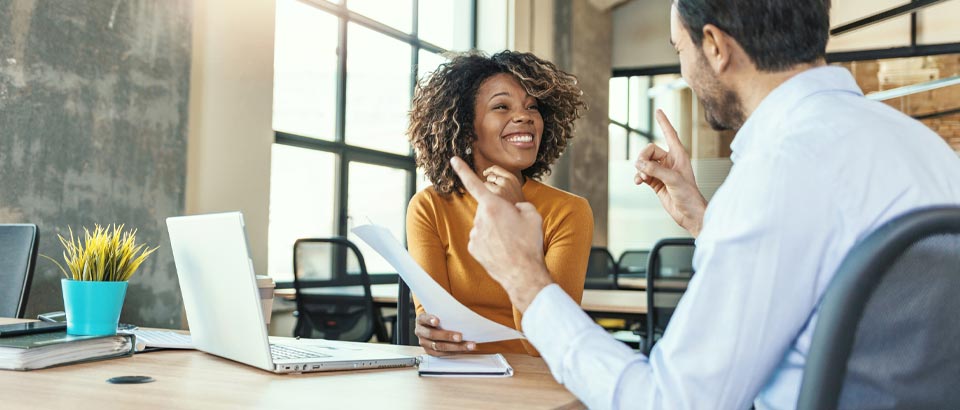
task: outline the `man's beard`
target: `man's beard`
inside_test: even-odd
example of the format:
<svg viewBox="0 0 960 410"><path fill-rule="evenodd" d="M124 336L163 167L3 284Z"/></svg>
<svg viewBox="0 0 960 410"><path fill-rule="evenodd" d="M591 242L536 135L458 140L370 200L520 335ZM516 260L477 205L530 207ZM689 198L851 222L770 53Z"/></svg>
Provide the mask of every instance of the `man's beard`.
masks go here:
<svg viewBox="0 0 960 410"><path fill-rule="evenodd" d="M699 67L700 78L696 82L700 89L697 93L699 101L703 105L706 120L714 130L738 130L745 121L742 103L738 95L733 91L725 87L716 77L712 69L706 62L705 56L701 55L697 63Z"/></svg>

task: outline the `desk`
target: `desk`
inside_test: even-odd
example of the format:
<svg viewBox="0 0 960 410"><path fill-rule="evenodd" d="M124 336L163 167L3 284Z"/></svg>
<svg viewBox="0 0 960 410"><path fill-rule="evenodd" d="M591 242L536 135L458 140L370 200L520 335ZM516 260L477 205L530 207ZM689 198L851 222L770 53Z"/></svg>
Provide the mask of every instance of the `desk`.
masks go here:
<svg viewBox="0 0 960 410"><path fill-rule="evenodd" d="M542 359L521 355L505 354L515 371L514 377L495 379L467 378L419 378L414 368L316 373L301 375L277 375L197 351L157 351L124 358L25 372L0 370L0 384L4 391L3 408L74 408L78 406L100 409L165 409L169 408L220 409L382 408L399 409L547 408L560 409L580 409L585 408L569 391L555 382ZM108 378L121 375L146 375L155 378L155 382L138 385L114 385L104 382ZM422 354L422 348L376 344L375 348L413 355ZM0 324L18 321L0 318Z"/></svg>
<svg viewBox="0 0 960 410"><path fill-rule="evenodd" d="M381 305L396 305L399 292L399 284L377 284L371 286L371 293L374 303ZM332 287L309 288L304 290L304 293L314 295L330 295L363 296L362 286L336 286ZM289 300L293 300L295 296L295 289L291 288L275 289L275 296Z"/></svg>
<svg viewBox="0 0 960 410"><path fill-rule="evenodd" d="M618 286L622 289L632 289L645 290L647 286L647 278L629 277L618 277ZM689 280L683 280L659 279L657 285L659 289L673 290L682 291L686 290Z"/></svg>
<svg viewBox="0 0 960 410"><path fill-rule="evenodd" d="M593 313L622 313L644 315L647 311L646 293L642 291L628 290L603 290L585 289L581 305L585 311ZM375 303L379 305L396 305L399 291L399 284L380 284L371 286L371 293ZM310 292L316 294L345 294L350 295L354 294L358 296L362 294L362 288L358 286L344 286L342 287L312 288ZM294 289L277 289L274 295L288 299L294 299Z"/></svg>

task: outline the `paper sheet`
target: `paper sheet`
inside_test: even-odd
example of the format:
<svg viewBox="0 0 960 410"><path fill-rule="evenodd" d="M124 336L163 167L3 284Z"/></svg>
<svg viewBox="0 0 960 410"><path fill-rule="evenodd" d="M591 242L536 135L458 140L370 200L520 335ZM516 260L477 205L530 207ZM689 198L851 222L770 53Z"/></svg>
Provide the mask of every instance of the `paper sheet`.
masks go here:
<svg viewBox="0 0 960 410"><path fill-rule="evenodd" d="M441 328L461 332L464 340L481 343L513 339L524 338L522 333L485 318L464 306L437 283L417 264L406 250L391 234L385 227L369 224L356 227L351 230L381 255L395 268L406 283L417 296L426 311L440 318Z"/></svg>

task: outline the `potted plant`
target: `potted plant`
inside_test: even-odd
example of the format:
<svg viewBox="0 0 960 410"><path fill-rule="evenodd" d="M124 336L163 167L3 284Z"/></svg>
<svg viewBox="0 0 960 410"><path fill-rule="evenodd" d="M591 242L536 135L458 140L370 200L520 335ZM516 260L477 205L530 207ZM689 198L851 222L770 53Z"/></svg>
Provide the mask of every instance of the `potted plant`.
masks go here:
<svg viewBox="0 0 960 410"><path fill-rule="evenodd" d="M75 239L72 229L69 229L69 239L57 235L64 248L63 256L67 269L54 259L43 255L58 266L66 277L61 280L65 311L67 319L67 333L77 335L115 335L127 286L127 282L140 266L157 248L150 249L145 245L136 243L136 230L123 232L124 225L109 225L105 227L96 224L92 232L84 228L83 238L78 234Z"/></svg>

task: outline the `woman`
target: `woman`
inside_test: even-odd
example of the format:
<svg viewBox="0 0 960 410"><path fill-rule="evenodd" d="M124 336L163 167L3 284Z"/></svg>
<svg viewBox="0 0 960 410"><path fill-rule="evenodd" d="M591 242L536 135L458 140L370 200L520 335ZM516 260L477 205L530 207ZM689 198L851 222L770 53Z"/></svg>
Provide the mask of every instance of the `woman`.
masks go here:
<svg viewBox="0 0 960 410"><path fill-rule="evenodd" d="M561 155L572 135L574 121L585 107L575 77L561 71L553 64L528 53L505 51L489 57L476 53L460 54L418 83L410 115L409 138L416 152L417 164L434 185L415 194L407 208L407 240L411 255L433 278L459 301L482 316L521 331L521 315L511 304L506 293L469 254L467 246L477 203L466 191L449 164L451 157L458 156L467 161L493 192L511 201L532 203L543 217L545 262L554 279L575 300L580 302L593 230L592 211L585 199L540 183L536 180L550 172L550 165ZM417 313L416 332L422 347L432 356L469 352L538 354L526 341L515 340L479 344L463 340L457 329L443 329L440 319L431 315L415 300Z"/></svg>

